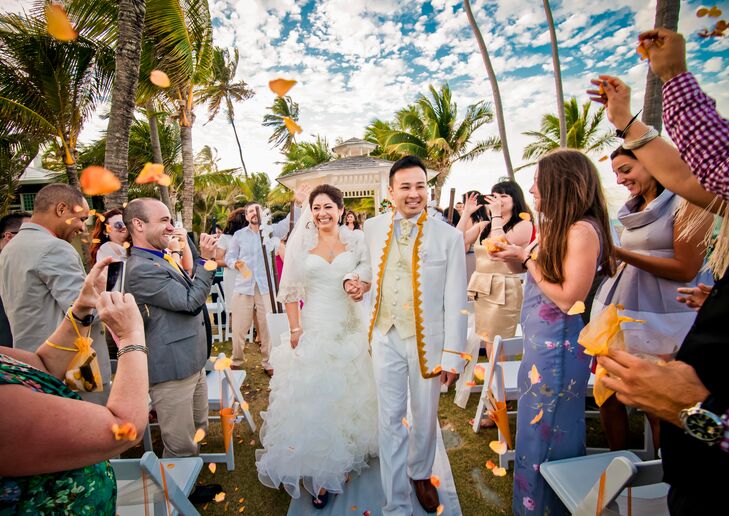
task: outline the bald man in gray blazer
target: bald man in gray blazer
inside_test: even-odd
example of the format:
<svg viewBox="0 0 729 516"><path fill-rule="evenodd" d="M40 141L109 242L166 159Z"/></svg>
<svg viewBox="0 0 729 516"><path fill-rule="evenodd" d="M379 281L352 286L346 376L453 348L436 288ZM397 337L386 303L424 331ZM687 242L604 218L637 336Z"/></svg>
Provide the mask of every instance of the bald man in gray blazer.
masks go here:
<svg viewBox="0 0 729 516"><path fill-rule="evenodd" d="M150 395L161 429L165 457L181 457L197 455L199 445L193 441L197 429L206 429L208 416L207 382L204 367L207 358L206 332L202 311L209 293L215 271L206 271L203 266L204 261L215 255L215 238L203 233L200 238L200 261L195 268L193 277L188 276L165 251L174 229L168 207L158 200L148 198L132 200L125 209L124 221L134 243L126 263L126 291L134 295L145 323L145 335L149 351L148 356Z"/></svg>

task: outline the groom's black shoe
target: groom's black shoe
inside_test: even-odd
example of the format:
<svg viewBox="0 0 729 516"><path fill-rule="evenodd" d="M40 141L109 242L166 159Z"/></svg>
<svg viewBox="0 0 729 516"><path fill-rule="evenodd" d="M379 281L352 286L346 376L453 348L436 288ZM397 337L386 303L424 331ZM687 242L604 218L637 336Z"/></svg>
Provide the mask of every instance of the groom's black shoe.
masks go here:
<svg viewBox="0 0 729 516"><path fill-rule="evenodd" d="M429 513L433 513L437 511L438 506L440 505L437 489L432 484L430 479L418 480L412 480L414 486L416 495L419 502L425 511Z"/></svg>

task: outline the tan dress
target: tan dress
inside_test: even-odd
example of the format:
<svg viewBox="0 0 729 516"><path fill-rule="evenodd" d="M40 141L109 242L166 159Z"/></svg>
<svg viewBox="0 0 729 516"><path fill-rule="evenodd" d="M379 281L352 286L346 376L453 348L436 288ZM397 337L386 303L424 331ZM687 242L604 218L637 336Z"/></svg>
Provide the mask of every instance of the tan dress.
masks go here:
<svg viewBox="0 0 729 516"><path fill-rule="evenodd" d="M492 260L483 245L475 245L476 269L470 279L468 287L469 296L475 300L475 323L476 333L485 340L492 341L495 336L499 335L503 338L514 337L519 319L523 300L523 289L519 275L512 273L504 262Z"/></svg>

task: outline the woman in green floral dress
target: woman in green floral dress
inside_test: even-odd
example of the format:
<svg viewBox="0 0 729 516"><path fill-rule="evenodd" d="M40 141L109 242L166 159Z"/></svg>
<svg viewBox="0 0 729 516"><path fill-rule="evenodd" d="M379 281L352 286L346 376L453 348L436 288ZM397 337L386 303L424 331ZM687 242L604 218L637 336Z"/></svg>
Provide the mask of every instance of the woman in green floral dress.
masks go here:
<svg viewBox="0 0 729 516"><path fill-rule="evenodd" d="M119 351L129 347L119 358L117 373L106 407L86 402L64 384L63 377L74 354L77 327L83 334L85 328L66 317L51 336L33 353L17 349L3 348L0 356L0 426L3 430L3 438L0 442L0 516L15 514L116 514L116 481L108 458L118 455L138 442L137 436L119 440L111 427L131 423L140 439L147 421L148 374L142 319L133 297L128 294L102 292L106 274L105 269L111 258L99 263L91 270L82 290L70 311L79 321L97 309L99 318L117 335Z"/></svg>

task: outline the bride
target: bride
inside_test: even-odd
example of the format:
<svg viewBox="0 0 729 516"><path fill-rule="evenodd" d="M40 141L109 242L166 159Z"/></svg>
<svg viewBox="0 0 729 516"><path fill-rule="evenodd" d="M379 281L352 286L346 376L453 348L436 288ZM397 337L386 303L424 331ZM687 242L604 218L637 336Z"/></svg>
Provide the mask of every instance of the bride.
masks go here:
<svg viewBox="0 0 729 516"><path fill-rule="evenodd" d="M312 495L314 508L322 508L328 503L329 493L340 493L352 474L366 468L368 458L377 455L377 405L372 366L362 308L356 304L370 287L371 273L368 254L363 242L347 228L337 226L344 209L342 191L325 183L315 188L309 196L309 209L305 210L288 241L278 300L286 305L290 334L284 334L281 345L273 347L270 360L276 371L272 379L268 410L261 413L263 420L260 437L264 449L256 451L256 465L260 482L275 489L282 484L291 497L299 498L301 484Z"/></svg>

